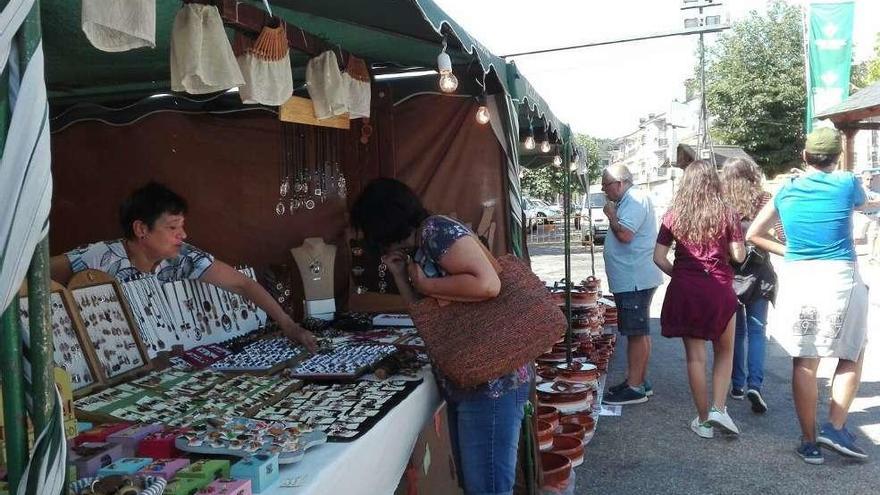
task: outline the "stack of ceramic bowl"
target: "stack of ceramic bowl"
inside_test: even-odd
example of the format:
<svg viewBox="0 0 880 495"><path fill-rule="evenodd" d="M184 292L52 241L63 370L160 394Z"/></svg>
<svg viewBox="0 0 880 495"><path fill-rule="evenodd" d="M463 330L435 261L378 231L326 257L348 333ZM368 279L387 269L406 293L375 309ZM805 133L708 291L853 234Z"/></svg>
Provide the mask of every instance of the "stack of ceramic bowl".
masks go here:
<svg viewBox="0 0 880 495"><path fill-rule="evenodd" d="M600 303L600 304L604 309L604 325L617 325L618 315L618 311L616 307ZM605 295L604 298L609 300L614 301L613 295Z"/></svg>
<svg viewBox="0 0 880 495"><path fill-rule="evenodd" d="M571 482L572 470L572 464L570 459L563 455L551 452L541 452L542 479L542 490L547 492L556 493L566 490L569 486Z"/></svg>
<svg viewBox="0 0 880 495"><path fill-rule="evenodd" d="M555 407L561 414L568 414L587 411L590 411L596 396L596 390L593 386L583 383L574 383L559 381L541 383L536 386L539 405Z"/></svg>
<svg viewBox="0 0 880 495"><path fill-rule="evenodd" d="M595 420L592 415L585 413L578 413L576 414L567 415L560 418L560 425L558 431L563 434L571 434L571 432L583 430L582 439L584 444L588 443L591 440L595 430ZM572 429L572 425L577 428L578 429Z"/></svg>
<svg viewBox="0 0 880 495"><path fill-rule="evenodd" d="M574 361L570 364L566 363L561 363L556 365L557 373L556 380L571 383L587 384L597 390L600 376L600 372L598 368L595 364L585 361Z"/></svg>
<svg viewBox="0 0 880 495"><path fill-rule="evenodd" d="M593 350L590 355L590 359L602 373L606 371L614 350L616 339L616 335L612 334L603 334L598 336L594 336L593 343Z"/></svg>

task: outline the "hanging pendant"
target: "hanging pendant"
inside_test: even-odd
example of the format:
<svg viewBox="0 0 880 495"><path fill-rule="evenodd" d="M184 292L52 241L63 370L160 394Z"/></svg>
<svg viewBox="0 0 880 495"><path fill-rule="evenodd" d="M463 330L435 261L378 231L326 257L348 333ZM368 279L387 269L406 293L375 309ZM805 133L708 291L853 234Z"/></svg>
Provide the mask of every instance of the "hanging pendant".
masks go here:
<svg viewBox="0 0 880 495"><path fill-rule="evenodd" d="M286 178L281 182L280 187L280 195L282 198L287 196L290 186L289 181L290 180Z"/></svg>
<svg viewBox="0 0 880 495"><path fill-rule="evenodd" d="M314 200L310 199L305 201L305 205L306 209L310 210L314 208L316 204Z"/></svg>
<svg viewBox="0 0 880 495"><path fill-rule="evenodd" d="M322 265L319 260L315 260L310 263L309 268L312 274L312 281L318 281L322 279Z"/></svg>
<svg viewBox="0 0 880 495"><path fill-rule="evenodd" d="M275 212L277 216L281 216L284 215L285 211L285 205L283 201L279 201L276 206L275 208Z"/></svg>

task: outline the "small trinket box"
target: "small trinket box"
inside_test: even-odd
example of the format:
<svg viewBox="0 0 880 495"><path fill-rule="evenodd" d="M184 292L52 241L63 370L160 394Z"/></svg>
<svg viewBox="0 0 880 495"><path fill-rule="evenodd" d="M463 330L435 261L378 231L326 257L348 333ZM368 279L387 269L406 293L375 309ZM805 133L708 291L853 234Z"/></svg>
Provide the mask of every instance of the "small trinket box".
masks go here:
<svg viewBox="0 0 880 495"><path fill-rule="evenodd" d="M101 468L97 471L98 477L105 477L115 475L132 475L140 471L152 462L152 458L120 458L111 464Z"/></svg>
<svg viewBox="0 0 880 495"><path fill-rule="evenodd" d="M252 495L251 480L219 479L214 481L206 487L199 491L197 495Z"/></svg>
<svg viewBox="0 0 880 495"><path fill-rule="evenodd" d="M178 471L175 479L186 478L199 480L203 482L200 486L205 486L216 479L225 479L230 477L230 464L228 460L200 460Z"/></svg>
<svg viewBox="0 0 880 495"><path fill-rule="evenodd" d="M233 465L231 469L231 477L238 479L247 479L251 481L251 490L255 493L260 493L276 482L280 478L279 467L279 459L277 454L272 455L266 454L256 454L240 461Z"/></svg>
<svg viewBox="0 0 880 495"><path fill-rule="evenodd" d="M137 455L143 457L148 457L156 459L180 458L180 452L175 446L175 442L176 438L187 431L187 429L171 429L153 433L144 438L140 443L137 449Z"/></svg>
<svg viewBox="0 0 880 495"><path fill-rule="evenodd" d="M93 443L100 443L107 442L109 436L115 433L131 427L131 423L108 423L106 424L98 425L87 431L85 431L76 436L73 440L74 445L79 445L86 442Z"/></svg>
<svg viewBox="0 0 880 495"><path fill-rule="evenodd" d="M163 492L163 495L192 495L202 488L208 485L200 479L188 478L182 478L178 477L167 484Z"/></svg>
<svg viewBox="0 0 880 495"><path fill-rule="evenodd" d="M167 480L171 480L178 471L188 466L191 462L187 459L159 459L155 460L150 464L141 470L140 474L147 476L154 476L161 477Z"/></svg>
<svg viewBox="0 0 880 495"><path fill-rule="evenodd" d="M137 450L138 446L142 440L151 434L162 430L163 426L159 424L138 424L112 434L107 437L108 442L119 444L122 448L123 455L127 457L134 457Z"/></svg>
<svg viewBox="0 0 880 495"><path fill-rule="evenodd" d="M86 442L70 449L68 460L69 464L75 466L77 478L93 477L97 473L99 469L108 466L118 459L123 458L121 446L115 444L103 442L98 443Z"/></svg>

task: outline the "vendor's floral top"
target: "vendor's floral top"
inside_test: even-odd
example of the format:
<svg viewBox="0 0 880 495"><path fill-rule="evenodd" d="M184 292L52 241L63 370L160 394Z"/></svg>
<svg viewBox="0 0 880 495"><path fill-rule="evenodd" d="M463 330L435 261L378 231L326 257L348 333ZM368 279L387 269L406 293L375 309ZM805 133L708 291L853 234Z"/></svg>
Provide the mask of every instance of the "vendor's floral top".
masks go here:
<svg viewBox="0 0 880 495"><path fill-rule="evenodd" d="M450 217L436 215L428 218L423 222L419 238L419 247L416 252L414 258L428 277L434 278L448 275L438 263L453 244L462 237L474 235L468 228ZM530 382L533 377L533 371L531 365L525 364L514 372L489 381L488 383L472 388L460 388L446 378L435 366L434 373L439 386L446 399L457 401L482 397L497 398L525 383Z"/></svg>
<svg viewBox="0 0 880 495"><path fill-rule="evenodd" d="M95 269L103 271L123 282L136 278L143 273L131 264L122 239L111 241L104 241L95 243L66 252L73 273L77 273L89 269ZM153 273L160 281L167 282L186 279L199 279L214 262L213 256L188 244L184 243L181 247L179 255L174 258L161 261Z"/></svg>

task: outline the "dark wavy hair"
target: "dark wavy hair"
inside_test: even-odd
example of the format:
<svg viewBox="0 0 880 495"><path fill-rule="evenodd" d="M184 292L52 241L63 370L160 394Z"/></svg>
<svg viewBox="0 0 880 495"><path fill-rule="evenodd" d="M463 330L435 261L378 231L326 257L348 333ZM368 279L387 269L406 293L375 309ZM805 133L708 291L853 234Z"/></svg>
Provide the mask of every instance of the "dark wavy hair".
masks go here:
<svg viewBox="0 0 880 495"><path fill-rule="evenodd" d="M378 178L369 183L351 207L351 222L353 227L363 234L364 243L367 248L380 253L387 249L391 244L406 240L431 213L422 204L420 198L405 184L392 178Z"/></svg>
<svg viewBox="0 0 880 495"><path fill-rule="evenodd" d="M133 240L135 236L133 229L133 222L139 220L146 224L149 229L153 228L156 221L164 212L173 215L187 214L187 204L186 200L163 185L156 182L150 182L134 191L131 195L123 201L119 209L119 219L123 234L126 239Z"/></svg>

